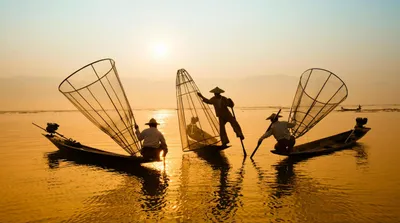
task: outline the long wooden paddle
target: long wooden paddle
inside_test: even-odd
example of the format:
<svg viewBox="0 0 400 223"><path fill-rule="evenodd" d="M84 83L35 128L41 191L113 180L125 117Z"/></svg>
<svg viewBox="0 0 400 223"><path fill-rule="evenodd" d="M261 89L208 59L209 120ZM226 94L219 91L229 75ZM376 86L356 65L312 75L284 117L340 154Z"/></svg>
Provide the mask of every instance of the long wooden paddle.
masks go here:
<svg viewBox="0 0 400 223"><path fill-rule="evenodd" d="M247 155L243 142L242 138L240 138L241 143L244 155L245 158ZM236 119L235 113L233 107L231 107L232 113L234 118Z"/></svg>
<svg viewBox="0 0 400 223"><path fill-rule="evenodd" d="M279 114L281 111L281 109L279 109L279 110L274 119L274 120L271 121L271 123L266 131L269 131L272 126L272 123L278 118ZM252 153L250 157L251 160L252 158L255 154L261 144L261 142L258 142L258 143L255 149Z"/></svg>

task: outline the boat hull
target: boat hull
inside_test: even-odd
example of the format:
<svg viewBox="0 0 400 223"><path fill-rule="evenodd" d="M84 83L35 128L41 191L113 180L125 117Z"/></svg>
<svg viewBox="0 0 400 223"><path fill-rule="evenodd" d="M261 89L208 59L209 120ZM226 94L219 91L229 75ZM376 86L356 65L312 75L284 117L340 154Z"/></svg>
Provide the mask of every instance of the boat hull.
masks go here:
<svg viewBox="0 0 400 223"><path fill-rule="evenodd" d="M186 150L183 152L195 152L199 151L208 152L218 152L226 149L232 147L229 145L230 146L213 145L206 145L192 149Z"/></svg>
<svg viewBox="0 0 400 223"><path fill-rule="evenodd" d="M371 128L363 127L362 128L358 128L344 132L328 137L300 145L294 147L291 153L287 153L275 150L271 150L272 153L279 155L293 157L306 157L327 154L337 151L352 147L356 144L358 140L362 138Z"/></svg>
<svg viewBox="0 0 400 223"><path fill-rule="evenodd" d="M72 156L76 156L81 158L85 158L89 160L93 160L103 162L122 162L128 164L137 164L150 162L159 161L159 160L146 159L142 157L138 157L125 155L109 152L83 145L77 142L70 140L65 139L55 135L49 134L43 134L46 138L52 142L59 150L65 154Z"/></svg>
<svg viewBox="0 0 400 223"><path fill-rule="evenodd" d="M361 111L361 108L345 108L341 107L341 111Z"/></svg>

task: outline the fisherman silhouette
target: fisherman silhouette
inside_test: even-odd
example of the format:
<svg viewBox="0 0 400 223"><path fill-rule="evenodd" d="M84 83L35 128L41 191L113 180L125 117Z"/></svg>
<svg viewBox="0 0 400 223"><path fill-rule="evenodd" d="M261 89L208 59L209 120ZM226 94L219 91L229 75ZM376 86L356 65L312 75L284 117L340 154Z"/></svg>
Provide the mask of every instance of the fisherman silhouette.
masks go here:
<svg viewBox="0 0 400 223"><path fill-rule="evenodd" d="M233 108L234 104L232 100L221 95L221 93L222 93L226 92L218 87L216 87L209 92L214 93L213 97L209 99L205 98L199 91L197 95L201 98L204 103L211 104L214 106L215 112L219 120L220 133L221 141L223 145L221 146L226 146L229 142L229 140L226 132L225 125L228 121L230 123L237 136L243 140L244 138L241 128L239 124L235 118L231 113L228 108L229 107Z"/></svg>

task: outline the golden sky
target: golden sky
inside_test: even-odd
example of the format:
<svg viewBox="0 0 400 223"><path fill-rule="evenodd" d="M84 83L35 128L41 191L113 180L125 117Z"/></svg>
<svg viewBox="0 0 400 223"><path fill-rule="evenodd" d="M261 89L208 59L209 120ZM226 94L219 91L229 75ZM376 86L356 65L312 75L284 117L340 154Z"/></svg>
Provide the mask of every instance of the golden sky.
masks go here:
<svg viewBox="0 0 400 223"><path fill-rule="evenodd" d="M21 1L0 1L0 49L1 79L23 77L35 78L48 77L59 81L53 86L54 94L58 94L58 83L74 71L89 63L102 58L111 58L115 60L120 76L127 79L138 78L154 81L165 81L171 96L170 101L174 102L174 86L176 71L183 67L197 80L208 80L202 91L207 92L213 85L227 88L229 96L241 102L248 102L241 90L253 89L252 82L242 81L243 89L232 87L226 80L233 82L266 75L286 75L298 79L303 71L314 66L330 70L342 78L349 86L349 103L379 103L380 98L389 103L400 103L399 99L400 43L400 15L397 11L400 6L399 1L341 1L304 1L300 2L256 0L252 1L214 1L208 0L196 2L188 1L56 1L44 0L19 2ZM291 88L278 93L283 96L281 102L268 99L269 95L261 95L266 101L254 100L254 104L290 104L295 89ZM0 97L4 110L13 109L4 102L13 100L3 93ZM163 95L161 91L154 90L153 95ZM264 88L277 85L266 82ZM27 89L38 87L28 83ZM285 89L285 84L280 83L280 89ZM153 100L153 104L162 103ZM10 88L16 88L6 84Z"/></svg>

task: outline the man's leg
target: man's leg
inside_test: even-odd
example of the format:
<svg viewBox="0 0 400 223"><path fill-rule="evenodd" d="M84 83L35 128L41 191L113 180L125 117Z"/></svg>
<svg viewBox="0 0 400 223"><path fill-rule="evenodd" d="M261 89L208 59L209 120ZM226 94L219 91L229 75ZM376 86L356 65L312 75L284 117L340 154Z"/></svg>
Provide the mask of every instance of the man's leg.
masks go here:
<svg viewBox="0 0 400 223"><path fill-rule="evenodd" d="M141 154L144 158L148 159L152 158L152 148L148 147L143 147L141 150Z"/></svg>
<svg viewBox="0 0 400 223"><path fill-rule="evenodd" d="M275 150L277 150L281 152L290 153L290 150L288 149L289 145L289 140L285 139L280 139L275 145Z"/></svg>
<svg viewBox="0 0 400 223"><path fill-rule="evenodd" d="M274 149L278 151L282 151L282 149L278 141L274 146Z"/></svg>
<svg viewBox="0 0 400 223"><path fill-rule="evenodd" d="M166 147L162 147L161 145L160 150L159 154L162 150L163 152L163 157L167 157L166 156L168 152L168 148Z"/></svg>
<svg viewBox="0 0 400 223"><path fill-rule="evenodd" d="M236 136L242 139L242 140L244 139L244 135L243 134L240 126L236 119L232 116L233 117L230 117L228 121L229 121L233 129L236 134Z"/></svg>
<svg viewBox="0 0 400 223"><path fill-rule="evenodd" d="M222 144L225 145L229 143L229 139L228 139L225 127L226 121L227 120L219 119L219 121L220 135Z"/></svg>
<svg viewBox="0 0 400 223"><path fill-rule="evenodd" d="M162 149L160 148L144 147L143 147L141 151L142 156L147 159L154 159L159 160L160 158L160 153Z"/></svg>
<svg viewBox="0 0 400 223"><path fill-rule="evenodd" d="M288 145L288 150L289 152L293 152L293 148L295 144L295 140L294 136L290 136L290 139Z"/></svg>

